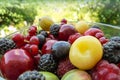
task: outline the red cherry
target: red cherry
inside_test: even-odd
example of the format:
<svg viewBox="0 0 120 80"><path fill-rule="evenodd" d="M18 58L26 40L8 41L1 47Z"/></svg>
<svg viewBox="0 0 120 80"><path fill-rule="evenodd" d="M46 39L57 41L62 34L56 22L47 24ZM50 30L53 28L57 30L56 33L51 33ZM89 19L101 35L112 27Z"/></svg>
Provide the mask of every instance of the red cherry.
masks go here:
<svg viewBox="0 0 120 80"><path fill-rule="evenodd" d="M120 69L120 63L119 63L117 65Z"/></svg>
<svg viewBox="0 0 120 80"><path fill-rule="evenodd" d="M12 40L16 43L17 47L23 47L21 46L25 45L24 39L25 39L23 35L19 33L17 33L12 36Z"/></svg>
<svg viewBox="0 0 120 80"><path fill-rule="evenodd" d="M67 24L67 20L66 19L62 19L61 22L61 24Z"/></svg>
<svg viewBox="0 0 120 80"><path fill-rule="evenodd" d="M41 50L42 52L42 54L45 54L53 52L51 51L52 45L56 42L58 41L56 40L49 40L47 41L46 41L44 45L43 45Z"/></svg>
<svg viewBox="0 0 120 80"><path fill-rule="evenodd" d="M29 41L32 36L28 35L26 35L25 38L26 41Z"/></svg>
<svg viewBox="0 0 120 80"><path fill-rule="evenodd" d="M33 70L34 68L34 61L30 54L31 53L29 53L26 51L22 49L13 49L9 51L4 54L1 60L1 65L0 63L1 71L2 75L7 79L5 80L17 80L18 76L24 72L28 70Z"/></svg>
<svg viewBox="0 0 120 80"><path fill-rule="evenodd" d="M30 39L29 43L32 44L39 45L39 40L37 36L32 36Z"/></svg>
<svg viewBox="0 0 120 80"><path fill-rule="evenodd" d="M29 35L31 36L36 35L37 31L37 28L35 26L31 26L28 31Z"/></svg>
<svg viewBox="0 0 120 80"><path fill-rule="evenodd" d="M26 45L22 48L25 49L27 51L31 50L30 49L30 44L24 44Z"/></svg>
<svg viewBox="0 0 120 80"><path fill-rule="evenodd" d="M29 50L32 55L34 56L38 55L39 51L39 50L38 46L33 44L34 45L30 45L29 49L31 50Z"/></svg>
<svg viewBox="0 0 120 80"><path fill-rule="evenodd" d="M65 24L61 26L59 30L59 35L58 36L59 40L69 41L68 40L69 36L75 34L77 32L74 27L74 26L69 24Z"/></svg>
<svg viewBox="0 0 120 80"><path fill-rule="evenodd" d="M74 34L70 36L69 35L68 42L72 44L76 39L82 36L80 33L76 33Z"/></svg>

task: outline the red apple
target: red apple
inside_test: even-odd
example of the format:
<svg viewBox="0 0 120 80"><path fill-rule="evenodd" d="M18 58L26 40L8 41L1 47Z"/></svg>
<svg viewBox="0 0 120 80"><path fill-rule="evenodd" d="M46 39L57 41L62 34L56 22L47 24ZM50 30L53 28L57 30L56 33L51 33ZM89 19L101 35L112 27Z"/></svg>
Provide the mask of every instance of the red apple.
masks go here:
<svg viewBox="0 0 120 80"><path fill-rule="evenodd" d="M67 41L70 35L72 35L76 33L77 32L74 27L74 26L69 24L65 24L61 26L59 31L59 35L58 36L59 40L63 40Z"/></svg>
<svg viewBox="0 0 120 80"><path fill-rule="evenodd" d="M51 53L51 48L54 43L58 41L56 40L50 40L46 41L41 50L42 52L42 54Z"/></svg>
<svg viewBox="0 0 120 80"><path fill-rule="evenodd" d="M22 73L28 70L33 70L34 68L34 63L33 59L30 55L29 53L22 49L13 49L9 51L4 54L1 60L0 66L1 68L1 72L4 77L8 80L17 80L18 76Z"/></svg>

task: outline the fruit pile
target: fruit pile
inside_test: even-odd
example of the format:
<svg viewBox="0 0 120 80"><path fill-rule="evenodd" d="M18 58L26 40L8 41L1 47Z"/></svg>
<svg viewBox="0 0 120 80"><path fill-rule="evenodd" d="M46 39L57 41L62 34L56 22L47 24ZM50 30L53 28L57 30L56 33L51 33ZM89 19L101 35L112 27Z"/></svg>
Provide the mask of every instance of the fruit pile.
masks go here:
<svg viewBox="0 0 120 80"><path fill-rule="evenodd" d="M40 20L40 24L41 30L39 30L37 26L30 26L28 30L26 35L20 34L22 33L17 33L13 34L11 38L1 38L0 41L0 55L2 56L0 60L0 68L1 78L3 77L4 79L9 80L120 80L120 36L114 36L110 38L109 39L105 37L104 32L97 26L90 26L86 23L84 21L80 21L76 24L72 24L68 23L66 19L62 19L60 23L56 23L51 19L47 17L42 17Z"/></svg>

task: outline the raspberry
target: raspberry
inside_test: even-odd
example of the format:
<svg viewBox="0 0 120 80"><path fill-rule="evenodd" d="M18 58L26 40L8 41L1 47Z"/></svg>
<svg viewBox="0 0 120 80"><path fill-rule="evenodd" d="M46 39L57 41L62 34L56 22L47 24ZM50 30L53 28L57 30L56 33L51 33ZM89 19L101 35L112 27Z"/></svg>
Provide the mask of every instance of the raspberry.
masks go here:
<svg viewBox="0 0 120 80"><path fill-rule="evenodd" d="M76 33L74 34L69 36L68 41L68 42L72 44L76 39L82 36L80 33Z"/></svg>
<svg viewBox="0 0 120 80"><path fill-rule="evenodd" d="M84 34L85 36L88 35L96 37L101 43L102 44L104 44L108 42L108 40L105 36L104 38L104 34L101 29L93 27L91 28L86 31L85 32Z"/></svg>
<svg viewBox="0 0 120 80"><path fill-rule="evenodd" d="M76 67L72 65L69 59L69 57L63 59L61 59L58 64L57 73L57 74L60 78L67 72L75 68Z"/></svg>
<svg viewBox="0 0 120 80"><path fill-rule="evenodd" d="M113 63L109 63L109 62L105 60L101 60L96 66L93 70L91 76L92 74L92 80L120 80L120 71L119 67L118 67L114 64Z"/></svg>

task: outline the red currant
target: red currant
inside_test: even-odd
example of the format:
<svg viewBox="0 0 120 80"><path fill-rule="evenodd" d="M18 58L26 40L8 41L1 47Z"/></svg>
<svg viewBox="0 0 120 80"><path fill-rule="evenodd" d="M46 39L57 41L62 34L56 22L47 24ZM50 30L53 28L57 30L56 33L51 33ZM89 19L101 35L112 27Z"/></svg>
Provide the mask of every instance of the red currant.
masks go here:
<svg viewBox="0 0 120 80"><path fill-rule="evenodd" d="M39 40L37 36L32 36L30 39L29 43L32 44L39 45Z"/></svg>
<svg viewBox="0 0 120 80"><path fill-rule="evenodd" d="M34 45L30 45L30 53L34 56L38 55L39 51L39 50L38 46L33 44Z"/></svg>

